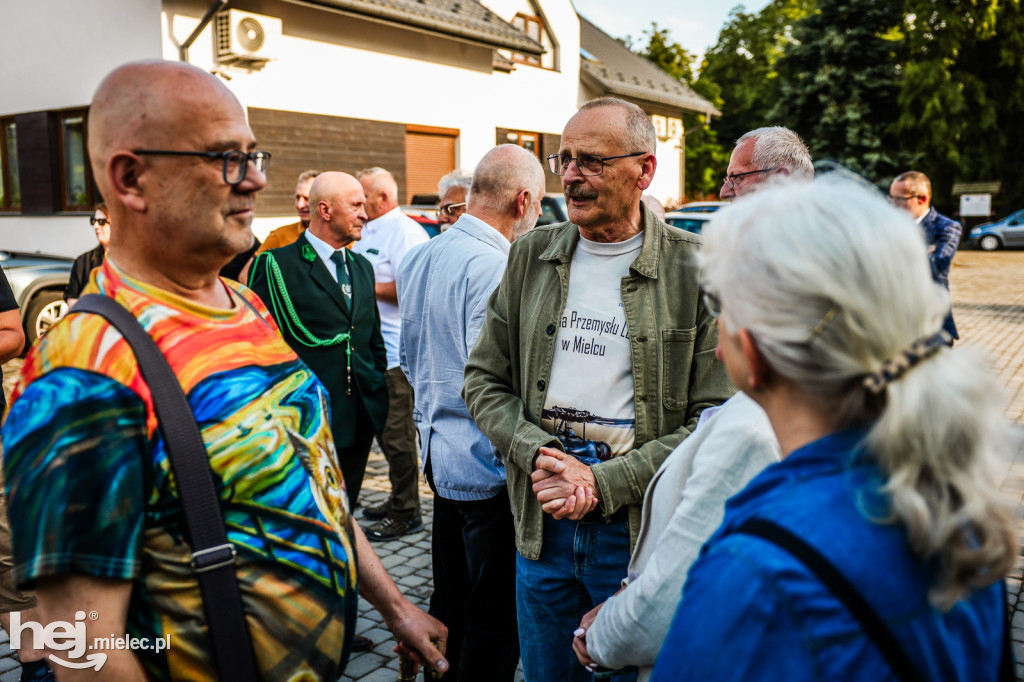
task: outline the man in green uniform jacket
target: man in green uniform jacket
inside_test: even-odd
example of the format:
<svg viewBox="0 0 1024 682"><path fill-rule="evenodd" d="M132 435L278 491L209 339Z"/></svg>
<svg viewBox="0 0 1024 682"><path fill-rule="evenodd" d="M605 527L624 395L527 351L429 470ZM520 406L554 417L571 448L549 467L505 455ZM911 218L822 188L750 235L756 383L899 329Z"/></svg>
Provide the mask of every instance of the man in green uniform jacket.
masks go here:
<svg viewBox="0 0 1024 682"><path fill-rule="evenodd" d="M376 303L373 271L369 261L344 247L361 237L362 226L367 218L363 206L365 199L360 183L347 173L331 172L318 175L310 189L311 225L294 243L259 255L250 272L250 287L261 297L273 315L286 341L324 384L330 395L331 426L351 508L355 508L374 435L381 432L387 412L388 396L385 380L387 362Z"/></svg>

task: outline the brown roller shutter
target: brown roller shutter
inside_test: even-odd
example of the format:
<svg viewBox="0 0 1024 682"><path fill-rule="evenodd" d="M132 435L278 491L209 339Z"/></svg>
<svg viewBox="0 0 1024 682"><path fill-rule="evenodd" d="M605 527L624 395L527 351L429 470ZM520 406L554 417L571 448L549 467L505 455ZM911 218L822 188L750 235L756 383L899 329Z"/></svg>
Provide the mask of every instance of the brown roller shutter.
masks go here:
<svg viewBox="0 0 1024 682"><path fill-rule="evenodd" d="M437 194L437 184L441 177L455 169L455 145L457 135L448 131L435 133L412 129L411 125L406 134L406 162L407 178L405 202L409 204L415 194Z"/></svg>

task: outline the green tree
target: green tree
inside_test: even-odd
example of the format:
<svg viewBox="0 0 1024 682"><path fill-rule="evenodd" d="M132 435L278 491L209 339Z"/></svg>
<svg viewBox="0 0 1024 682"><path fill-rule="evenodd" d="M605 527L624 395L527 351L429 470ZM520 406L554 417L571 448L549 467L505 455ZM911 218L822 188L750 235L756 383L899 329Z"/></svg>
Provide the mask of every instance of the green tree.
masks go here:
<svg viewBox="0 0 1024 682"><path fill-rule="evenodd" d="M685 113L682 117L685 134L685 191L688 198L702 198L717 191L719 182L715 169L721 166L722 158L728 159L728 152L724 150L714 131L705 128L704 116ZM635 52L651 61L667 73L705 98L717 108L722 107L717 85L709 81L695 80L694 71L695 56L671 38L670 30L661 28L653 21L650 28L642 32L643 44L638 46L630 36L623 42Z"/></svg>
<svg viewBox="0 0 1024 682"><path fill-rule="evenodd" d="M714 84L721 98L723 116L713 126L724 143L730 146L742 134L754 128L776 124L768 115L779 96L780 86L777 64L792 44L794 25L809 14L815 6L815 0L774 0L757 13L747 13L741 5L733 9L714 46L707 51L701 68L699 81L709 88Z"/></svg>
<svg viewBox="0 0 1024 682"><path fill-rule="evenodd" d="M773 122L790 128L802 135L814 158L835 160L880 184L888 185L891 176L907 163L897 152L897 139L888 131L897 111L899 64L903 43L898 30L902 17L902 6L882 0L818 0L816 10L795 24L793 31L793 42L777 65L780 85L778 96L769 114Z"/></svg>
<svg viewBox="0 0 1024 682"><path fill-rule="evenodd" d="M893 128L904 151L914 156L916 167L930 176L939 210L953 210L952 183L959 181L1003 181L1001 200L1004 212L1024 206L1024 161L1015 144L1017 135L1024 127L1024 14L1020 0L906 0L902 29L907 47L898 96L899 115Z"/></svg>

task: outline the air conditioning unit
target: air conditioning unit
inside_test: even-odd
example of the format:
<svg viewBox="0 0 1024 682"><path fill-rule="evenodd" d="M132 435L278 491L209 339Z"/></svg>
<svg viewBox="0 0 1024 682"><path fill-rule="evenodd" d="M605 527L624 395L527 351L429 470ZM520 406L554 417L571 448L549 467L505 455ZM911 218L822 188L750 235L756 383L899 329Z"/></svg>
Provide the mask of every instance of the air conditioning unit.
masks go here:
<svg viewBox="0 0 1024 682"><path fill-rule="evenodd" d="M282 19L233 9L229 9L217 14L215 24L215 48L217 61L222 64L239 64L259 68L269 61L276 58L278 47L282 34Z"/></svg>

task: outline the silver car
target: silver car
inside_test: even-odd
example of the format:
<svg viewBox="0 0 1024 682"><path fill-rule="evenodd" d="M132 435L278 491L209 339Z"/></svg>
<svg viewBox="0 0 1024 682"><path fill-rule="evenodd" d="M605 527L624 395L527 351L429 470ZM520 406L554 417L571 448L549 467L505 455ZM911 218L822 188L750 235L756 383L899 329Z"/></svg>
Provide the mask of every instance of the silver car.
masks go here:
<svg viewBox="0 0 1024 682"><path fill-rule="evenodd" d="M41 254L0 251L0 264L11 287L20 310L25 332L27 348L47 332L54 323L66 314L68 308L63 298L63 293L69 282L73 259Z"/></svg>

